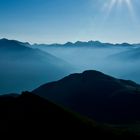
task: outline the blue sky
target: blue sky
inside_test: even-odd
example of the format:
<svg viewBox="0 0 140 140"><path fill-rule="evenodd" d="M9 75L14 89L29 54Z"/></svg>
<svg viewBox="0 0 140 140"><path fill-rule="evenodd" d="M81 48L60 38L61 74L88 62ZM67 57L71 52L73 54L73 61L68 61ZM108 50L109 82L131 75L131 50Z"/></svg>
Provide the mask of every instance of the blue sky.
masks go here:
<svg viewBox="0 0 140 140"><path fill-rule="evenodd" d="M126 42L134 43L140 42L140 0L131 0L131 6L124 2L128 0L116 0L116 3L111 7L112 0L0 0L0 38L4 38L15 39L22 41L28 41L32 43L34 42L41 43L52 43L56 42L59 43L63 43L69 41L74 42L78 40L84 41L93 40L99 40L105 42L111 42L115 43Z"/></svg>

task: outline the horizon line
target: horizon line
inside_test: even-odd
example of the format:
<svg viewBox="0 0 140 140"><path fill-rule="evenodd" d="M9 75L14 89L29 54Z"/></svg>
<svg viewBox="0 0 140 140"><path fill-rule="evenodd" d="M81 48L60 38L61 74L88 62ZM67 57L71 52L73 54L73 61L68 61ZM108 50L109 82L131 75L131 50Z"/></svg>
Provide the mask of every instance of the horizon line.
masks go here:
<svg viewBox="0 0 140 140"><path fill-rule="evenodd" d="M64 45L68 43L70 43L74 44L78 42L88 43L89 42L99 42L105 44L111 44L115 45L118 44L122 44L126 43L131 45L134 44L140 44L140 42L129 42L125 41L121 42L113 42L98 40L82 40L72 41L58 42L44 42L46 43L38 41L37 42L29 41L28 39L28 41L12 38L8 38L2 37L4 38L0 38L0 40L4 39L14 41L18 41L24 43L28 43L32 45L36 44L41 45L41 44L44 45L54 45L52 44Z"/></svg>

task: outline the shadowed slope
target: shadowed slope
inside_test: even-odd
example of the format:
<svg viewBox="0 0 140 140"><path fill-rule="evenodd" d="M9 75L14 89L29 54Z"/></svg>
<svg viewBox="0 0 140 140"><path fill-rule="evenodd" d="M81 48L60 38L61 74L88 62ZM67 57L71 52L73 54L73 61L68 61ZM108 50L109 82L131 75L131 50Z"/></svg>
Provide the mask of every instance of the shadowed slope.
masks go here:
<svg viewBox="0 0 140 140"><path fill-rule="evenodd" d="M97 124L78 115L61 108L58 106L46 100L39 97L28 92L27 92L25 93L24 93L20 96L15 98L10 96L0 97L0 122L1 126L0 127L1 131L0 132L4 132L7 134L13 134L11 135L21 134L25 136L29 134L33 137L39 135L42 137L47 138L51 136L51 138L57 136L59 138L67 136L68 137L73 137L78 136L79 138L86 137L94 138L96 137L101 138L102 136L111 138L122 137L126 138L127 137L135 137L135 135L122 131L118 131L114 129L112 129L108 127L97 125Z"/></svg>
<svg viewBox="0 0 140 140"><path fill-rule="evenodd" d="M32 92L42 97L49 99L54 102L64 106L80 113L84 115L99 121L110 122L128 122L133 121L140 120L140 113L139 109L140 105L140 86L137 84L131 81L123 80L111 77L100 72L96 71L86 71L81 74L73 74L64 78L63 79L56 82L54 82L41 86Z"/></svg>

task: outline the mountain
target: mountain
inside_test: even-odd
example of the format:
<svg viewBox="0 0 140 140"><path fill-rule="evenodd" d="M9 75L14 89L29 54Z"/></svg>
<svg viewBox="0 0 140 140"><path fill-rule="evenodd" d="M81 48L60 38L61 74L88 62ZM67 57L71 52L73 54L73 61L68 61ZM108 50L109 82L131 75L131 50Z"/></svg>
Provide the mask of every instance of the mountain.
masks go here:
<svg viewBox="0 0 140 140"><path fill-rule="evenodd" d="M99 41L90 41L86 42L80 41L78 41L74 43L70 42L68 42L64 44L57 44L59 43L51 44L37 44L31 45L36 48L43 47L93 47L97 48L95 47L99 48L112 47L134 47L139 45L137 44L122 43L118 44L108 43L103 43Z"/></svg>
<svg viewBox="0 0 140 140"><path fill-rule="evenodd" d="M127 43L122 43L120 44L115 44L113 45L118 46L129 47L134 47L136 45Z"/></svg>
<svg viewBox="0 0 140 140"><path fill-rule="evenodd" d="M19 49L19 48L22 49L23 48L24 50L26 45L26 47L30 46L30 43L26 42L22 42L15 40L9 40L5 38L1 38L3 39L0 39L0 49L3 49L1 48L6 49L7 47L7 49L11 48L14 49L12 48ZM28 47L28 49L29 49L29 48Z"/></svg>
<svg viewBox="0 0 140 140"><path fill-rule="evenodd" d="M71 66L66 62L46 52L44 52L38 49L35 49L28 47L29 43L23 43L18 41L5 39L1 39L0 42L0 90L0 94L3 93L19 92L23 90L29 90L33 89L37 86L42 84L47 81L51 81L59 79L59 78L64 76L70 72L70 70Z"/></svg>
<svg viewBox="0 0 140 140"><path fill-rule="evenodd" d="M102 43L98 41L90 41L86 42L78 41L74 43L70 42L68 42L64 44L56 44L58 43L54 44L34 44L33 47L38 47L36 48L41 47L108 47L114 44L104 43Z"/></svg>
<svg viewBox="0 0 140 140"><path fill-rule="evenodd" d="M8 96L6 97L0 97L0 122L1 126L0 129L0 133L5 134L12 136L20 135L21 136L32 136L32 138L38 136L45 138L49 137L54 138L57 134L57 138L65 138L67 137L72 138L76 136L78 136L78 138L89 138L87 137L93 138L97 137L100 138L104 137L105 138L129 138L136 138L137 135L123 131L111 128L106 125L100 125L92 121L77 114L64 109L49 101L32 94L28 92L23 92L21 96L15 97Z"/></svg>
<svg viewBox="0 0 140 140"><path fill-rule="evenodd" d="M25 48L24 43L14 40L9 40L5 38L2 39L0 39L0 48L2 52L2 50L5 51L6 49L9 50L13 51L16 50L21 50L30 49L26 47Z"/></svg>
<svg viewBox="0 0 140 140"><path fill-rule="evenodd" d="M125 123L135 122L140 120L140 109L139 111L140 105L140 85L139 85L132 81L119 79L109 76L97 71L92 70L90 71L86 71L80 74L73 74L66 77L58 81L43 85L33 91L33 93L42 97L50 100L62 106L66 107L83 115L93 119L100 122L115 123Z"/></svg>

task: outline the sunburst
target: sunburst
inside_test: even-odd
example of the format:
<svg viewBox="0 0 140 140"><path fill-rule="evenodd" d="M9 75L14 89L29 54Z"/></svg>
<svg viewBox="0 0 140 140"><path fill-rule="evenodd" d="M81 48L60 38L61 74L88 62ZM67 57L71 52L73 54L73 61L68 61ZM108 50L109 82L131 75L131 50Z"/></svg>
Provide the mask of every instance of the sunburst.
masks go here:
<svg viewBox="0 0 140 140"><path fill-rule="evenodd" d="M124 8L125 6L128 10L129 14L134 21L135 17L135 12L133 6L132 0L106 0L105 4L104 2L103 11L105 12L106 10L106 14L105 19L109 17L109 16L112 12L114 10L118 10L122 8L123 7Z"/></svg>
<svg viewBox="0 0 140 140"><path fill-rule="evenodd" d="M126 5L128 7L129 11L133 12L132 11L133 9L132 0L109 0L111 1L109 5L109 10L112 10L114 6L118 5L122 6L120 5Z"/></svg>

